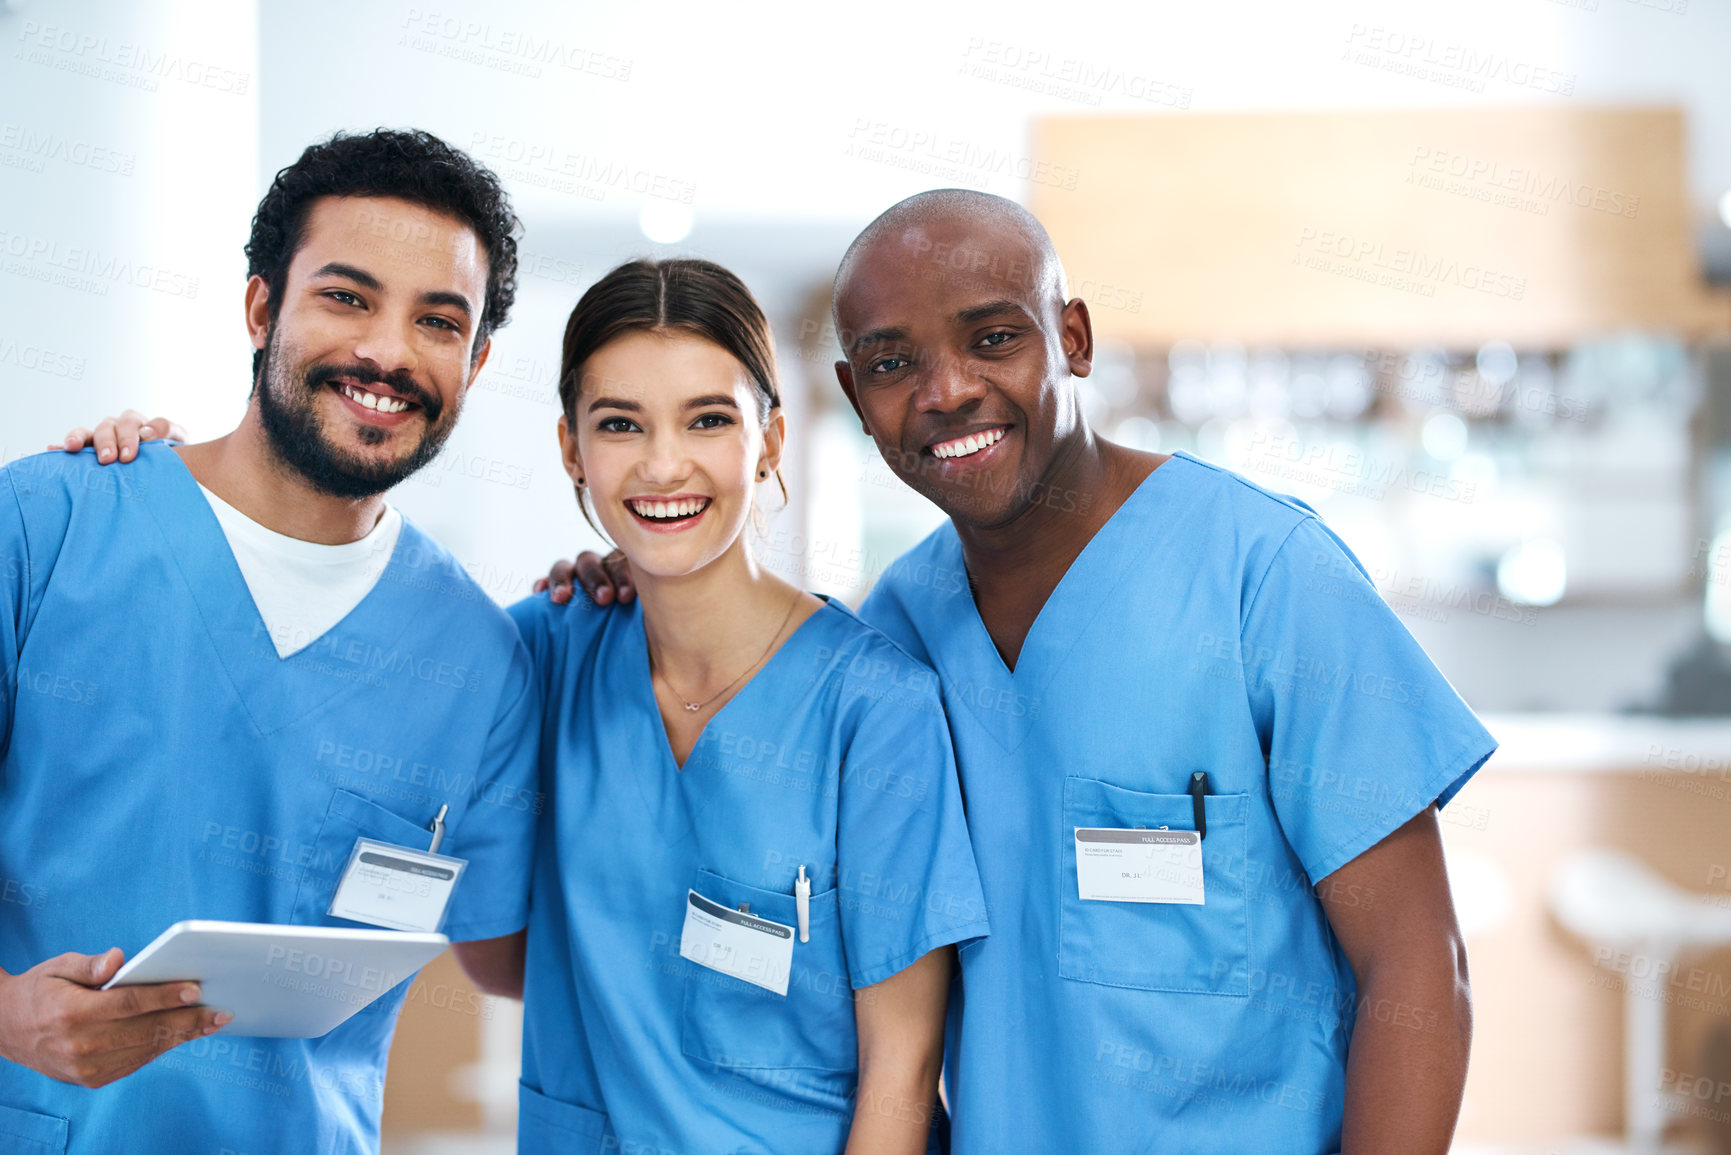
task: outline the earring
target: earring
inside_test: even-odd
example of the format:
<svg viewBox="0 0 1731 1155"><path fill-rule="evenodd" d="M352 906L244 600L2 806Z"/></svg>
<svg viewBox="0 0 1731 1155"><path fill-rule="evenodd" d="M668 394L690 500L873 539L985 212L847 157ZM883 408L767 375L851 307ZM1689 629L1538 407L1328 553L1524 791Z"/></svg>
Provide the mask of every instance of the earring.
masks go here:
<svg viewBox="0 0 1731 1155"><path fill-rule="evenodd" d="M761 469L758 473L758 477L761 481L767 477L767 471Z"/></svg>
<svg viewBox="0 0 1731 1155"><path fill-rule="evenodd" d="M576 482L577 486L581 487L585 485L585 479L581 477L577 477Z"/></svg>

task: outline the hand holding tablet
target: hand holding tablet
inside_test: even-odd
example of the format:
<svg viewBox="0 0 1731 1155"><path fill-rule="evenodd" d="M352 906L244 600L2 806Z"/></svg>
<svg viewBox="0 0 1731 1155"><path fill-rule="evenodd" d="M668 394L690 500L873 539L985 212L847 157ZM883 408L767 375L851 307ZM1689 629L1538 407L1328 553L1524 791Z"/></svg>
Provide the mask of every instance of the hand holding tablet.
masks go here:
<svg viewBox="0 0 1731 1155"><path fill-rule="evenodd" d="M210 1034L228 1023L229 1017L217 1008L201 1005L198 985L190 983L129 987L109 992L102 986L122 963L122 952L112 949L97 955L61 954L17 974L0 977L0 1056L62 1082L89 1088L101 1087L122 1078L179 1044Z"/></svg>
<svg viewBox="0 0 1731 1155"><path fill-rule="evenodd" d="M110 979L104 990L185 980L200 984L204 1005L233 1015L216 1033L247 1036L310 1038L323 1036L446 950L450 941L442 934L368 929L193 920L173 924Z"/></svg>

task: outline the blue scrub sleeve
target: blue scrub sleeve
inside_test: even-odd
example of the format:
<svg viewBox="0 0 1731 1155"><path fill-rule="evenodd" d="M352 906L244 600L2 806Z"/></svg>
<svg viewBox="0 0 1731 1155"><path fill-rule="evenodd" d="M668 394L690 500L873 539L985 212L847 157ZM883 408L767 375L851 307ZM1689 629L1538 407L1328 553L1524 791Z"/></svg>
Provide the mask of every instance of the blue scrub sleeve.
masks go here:
<svg viewBox="0 0 1731 1155"><path fill-rule="evenodd" d="M860 720L843 756L838 804L837 863L841 926L852 986L857 989L885 980L939 947L987 935L986 909L962 804L950 734L932 675L924 670L924 678L903 680L903 688L874 702Z"/></svg>
<svg viewBox="0 0 1731 1155"><path fill-rule="evenodd" d="M527 650L534 680L540 691L543 702L547 699L549 690L549 655L551 647L551 627L550 614L553 609L549 593L543 592L522 599L506 608L518 629L520 638Z"/></svg>
<svg viewBox="0 0 1731 1155"><path fill-rule="evenodd" d="M1254 722L1268 763L1270 795L1283 830L1314 884L1355 858L1432 804L1445 805L1496 748L1496 743L1389 608L1345 544L1314 517L1304 517L1277 550L1246 605L1239 654Z"/></svg>
<svg viewBox="0 0 1731 1155"><path fill-rule="evenodd" d="M527 925L528 895L533 866L536 824L544 803L538 787L538 749L540 733L540 695L526 649L517 642L501 696L501 707L492 723L472 797L465 812L442 852L467 859L469 863L453 901L444 931L454 941L488 939L514 933Z"/></svg>
<svg viewBox="0 0 1731 1155"><path fill-rule="evenodd" d="M552 603L550 592L544 591L521 599L507 608L527 649L534 676L544 702L551 702L555 666L560 663L578 660L598 636L613 614L628 614L630 610L612 606L597 606L578 590L570 604L562 606Z"/></svg>
<svg viewBox="0 0 1731 1155"><path fill-rule="evenodd" d="M0 572L0 759L4 759L9 746L17 687L18 662L23 643L25 613L28 602L29 553L22 512L10 470L0 470Z"/></svg>
<svg viewBox="0 0 1731 1155"><path fill-rule="evenodd" d="M0 759L4 759L9 747L20 672L20 659L31 624L45 594L48 577L63 544L71 515L71 502L61 478L72 468L46 454L23 459L0 469Z"/></svg>

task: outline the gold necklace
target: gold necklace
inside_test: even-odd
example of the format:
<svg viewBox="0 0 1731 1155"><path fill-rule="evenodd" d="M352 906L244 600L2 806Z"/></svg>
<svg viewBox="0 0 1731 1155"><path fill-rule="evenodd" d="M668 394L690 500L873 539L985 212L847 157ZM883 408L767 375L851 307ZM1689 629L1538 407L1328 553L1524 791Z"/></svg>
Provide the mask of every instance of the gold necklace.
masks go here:
<svg viewBox="0 0 1731 1155"><path fill-rule="evenodd" d="M698 712L730 690L742 680L753 669L763 662L781 635L794 610L801 600L797 590L795 596L781 623L758 659L748 666L737 676L713 695L701 702L693 702L689 700L673 686L664 673L655 669L652 661L652 672L679 700L687 712Z"/></svg>

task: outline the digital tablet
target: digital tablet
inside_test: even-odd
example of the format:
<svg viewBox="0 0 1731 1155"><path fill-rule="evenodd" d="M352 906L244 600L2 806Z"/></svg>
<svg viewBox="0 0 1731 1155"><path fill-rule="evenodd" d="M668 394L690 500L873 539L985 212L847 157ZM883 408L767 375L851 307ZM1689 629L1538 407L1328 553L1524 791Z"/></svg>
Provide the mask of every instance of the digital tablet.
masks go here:
<svg viewBox="0 0 1731 1155"><path fill-rule="evenodd" d="M172 925L122 967L104 988L195 980L202 985L202 1004L232 1013L235 1018L216 1033L229 1035L304 1038L323 1036L447 949L450 940L442 934L384 930L197 920L185 920Z"/></svg>

